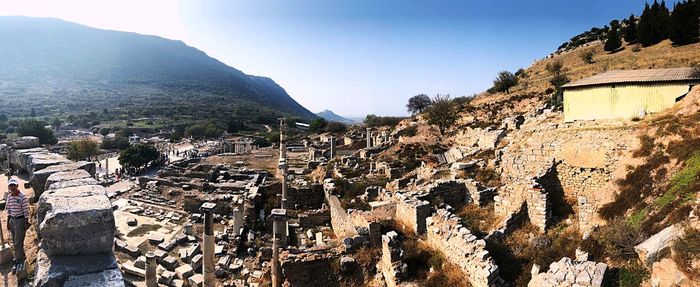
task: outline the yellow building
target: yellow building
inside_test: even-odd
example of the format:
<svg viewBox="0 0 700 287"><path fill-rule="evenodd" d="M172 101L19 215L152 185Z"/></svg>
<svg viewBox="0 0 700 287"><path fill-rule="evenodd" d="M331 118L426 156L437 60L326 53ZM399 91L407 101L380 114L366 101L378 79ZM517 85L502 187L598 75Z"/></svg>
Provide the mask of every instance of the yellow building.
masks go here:
<svg viewBox="0 0 700 287"><path fill-rule="evenodd" d="M700 83L700 78L694 77L692 68L676 68L672 69L620 70L610 71L591 77L572 82L563 86L564 116L566 123L578 120L627 119L643 116L647 114L659 112L672 106L686 95L694 85Z"/></svg>

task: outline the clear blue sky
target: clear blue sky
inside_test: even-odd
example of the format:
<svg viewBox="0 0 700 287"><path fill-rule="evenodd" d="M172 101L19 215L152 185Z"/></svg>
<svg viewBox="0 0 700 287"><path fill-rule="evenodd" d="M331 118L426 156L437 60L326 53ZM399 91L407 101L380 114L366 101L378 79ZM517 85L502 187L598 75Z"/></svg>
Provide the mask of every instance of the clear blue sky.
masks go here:
<svg viewBox="0 0 700 287"><path fill-rule="evenodd" d="M388 115L405 115L405 104L408 98L416 94L448 93L454 96L470 95L487 89L499 70L515 71L552 52L565 40L594 26L602 27L611 20L640 14L645 2L635 0L551 1L458 1L310 0L260 0L242 1L220 0L174 1L93 1L89 0L47 1L14 1L0 0L0 15L19 15L53 17L101 28L152 34L183 41L246 73L270 77L286 89L291 96L314 113L327 108L345 116L363 116L369 113Z"/></svg>

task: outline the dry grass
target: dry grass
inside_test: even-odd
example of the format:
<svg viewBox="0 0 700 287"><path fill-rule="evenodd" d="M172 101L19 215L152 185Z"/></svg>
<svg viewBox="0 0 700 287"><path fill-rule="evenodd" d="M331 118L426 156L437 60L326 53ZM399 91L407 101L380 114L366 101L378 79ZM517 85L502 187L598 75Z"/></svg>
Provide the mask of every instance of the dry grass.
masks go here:
<svg viewBox="0 0 700 287"><path fill-rule="evenodd" d="M675 242L673 246L673 259L683 272L693 280L700 281L700 265L697 263L700 262L700 229L694 228L690 228L685 231L685 235L677 240Z"/></svg>
<svg viewBox="0 0 700 287"><path fill-rule="evenodd" d="M487 241L487 249L499 267L501 277L508 282L515 286L526 286L531 278L530 271L534 263L540 265L542 271L546 271L551 263L559 260L563 257L574 258L576 249L581 243L581 236L576 226L572 226L560 225L552 229L546 235L537 235L539 232L537 228L530 224L526 224L505 237L502 241L491 240Z"/></svg>
<svg viewBox="0 0 700 287"><path fill-rule="evenodd" d="M467 204L460 209L458 213L459 216L462 220L462 224L474 234L480 237L484 236L496 226L499 223L498 218L495 214L493 204L483 207L472 204Z"/></svg>
<svg viewBox="0 0 700 287"><path fill-rule="evenodd" d="M477 106L490 102L506 100L521 95L534 94L543 95L547 89L552 87L549 81L552 75L546 68L551 62L561 61L564 67L563 72L573 81L611 70L688 67L700 63L700 43L693 44L676 47L672 46L670 41L666 40L656 45L642 48L636 53L631 45L624 45L624 50L612 54L604 53L603 48L603 42L587 47L582 47L557 55L549 59L542 59L535 62L526 70L527 80L521 80L519 85L512 88L509 94L500 93L491 95L485 93L480 95L472 101L472 105ZM593 63L587 63L581 53L592 53Z"/></svg>

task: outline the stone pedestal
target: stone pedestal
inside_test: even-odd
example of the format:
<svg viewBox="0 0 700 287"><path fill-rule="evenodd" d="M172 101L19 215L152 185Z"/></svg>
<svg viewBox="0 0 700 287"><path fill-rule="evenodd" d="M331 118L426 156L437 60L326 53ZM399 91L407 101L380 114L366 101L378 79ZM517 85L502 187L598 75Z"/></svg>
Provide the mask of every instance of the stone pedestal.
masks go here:
<svg viewBox="0 0 700 287"><path fill-rule="evenodd" d="M12 261L13 259L13 254L11 249L10 248L9 244L5 244L1 247L0 248L0 265L3 265Z"/></svg>

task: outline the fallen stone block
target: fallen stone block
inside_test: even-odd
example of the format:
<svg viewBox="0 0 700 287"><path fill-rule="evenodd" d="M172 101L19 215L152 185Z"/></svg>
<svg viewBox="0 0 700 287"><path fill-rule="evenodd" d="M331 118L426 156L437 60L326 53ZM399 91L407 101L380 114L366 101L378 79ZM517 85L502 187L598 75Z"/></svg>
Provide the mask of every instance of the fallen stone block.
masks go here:
<svg viewBox="0 0 700 287"><path fill-rule="evenodd" d="M49 257L42 247L37 254L36 269L34 283L34 287L42 287L65 286L70 282L70 284L75 284L86 278L98 278L105 282L102 286L124 286L118 266L113 254L109 253L88 255L66 256L53 256ZM86 277L79 277L83 275L90 275ZM73 276L72 280L69 279Z"/></svg>
<svg viewBox="0 0 700 287"><path fill-rule="evenodd" d="M203 275L201 274L195 274L190 277L189 276L189 281L190 287L201 287L203 283L204 279Z"/></svg>
<svg viewBox="0 0 700 287"><path fill-rule="evenodd" d="M91 177L86 177L88 178L84 178L64 181L58 182L53 183L47 186L46 190L51 189L61 189L65 188L82 186L89 185L97 185L101 184L98 181Z"/></svg>
<svg viewBox="0 0 700 287"><path fill-rule="evenodd" d="M7 141L7 146L14 149L26 149L40 147L40 142L38 137L32 136L24 136L19 138Z"/></svg>
<svg viewBox="0 0 700 287"><path fill-rule="evenodd" d="M123 279L122 274L118 269L109 269L102 272L79 275L70 276L63 287L120 287L125 286Z"/></svg>
<svg viewBox="0 0 700 287"><path fill-rule="evenodd" d="M178 261L175 257L171 256L167 256L161 261L161 265L170 271L174 271L177 267L179 265Z"/></svg>
<svg viewBox="0 0 700 287"><path fill-rule="evenodd" d="M40 198L37 210L37 216L39 224L38 231L46 246L46 251L50 256L57 255L66 255L111 253L115 231L115 221L110 201L105 194L105 190L103 186L94 185L46 191Z"/></svg>
<svg viewBox="0 0 700 287"><path fill-rule="evenodd" d="M57 165L50 166L43 169L34 171L30 179L31 184L35 194L35 198L39 199L38 198L44 191L46 186L46 182L48 178L51 174L59 172L70 171L78 169L82 169L88 172L93 177L96 171L95 163L93 162L79 161L81 162L76 162L68 163Z"/></svg>
<svg viewBox="0 0 700 287"><path fill-rule="evenodd" d="M88 178L92 179L92 177L87 171L80 169L74 169L76 170L57 172L52 174L48 177L46 181L44 190L48 190L51 185L55 183L63 182L68 181L79 179L84 179Z"/></svg>
<svg viewBox="0 0 700 287"><path fill-rule="evenodd" d="M185 264L181 266L180 266L175 269L175 273L177 277L178 278L182 280L186 280L191 276L194 274L194 269L189 264Z"/></svg>

